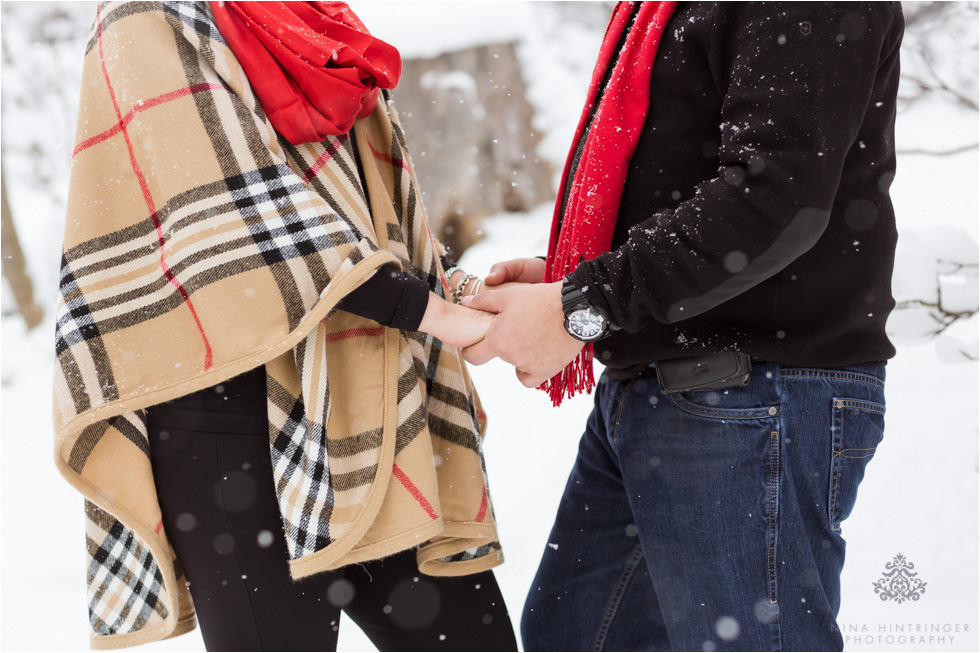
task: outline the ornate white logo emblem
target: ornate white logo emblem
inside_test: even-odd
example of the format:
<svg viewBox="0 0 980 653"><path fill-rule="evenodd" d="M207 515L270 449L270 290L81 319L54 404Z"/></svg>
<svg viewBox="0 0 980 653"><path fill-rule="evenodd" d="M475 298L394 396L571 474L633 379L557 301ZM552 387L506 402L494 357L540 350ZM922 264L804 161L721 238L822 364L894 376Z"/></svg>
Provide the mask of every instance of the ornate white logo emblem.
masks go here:
<svg viewBox="0 0 980 653"><path fill-rule="evenodd" d="M906 559L900 552L892 562L887 563L881 578L873 584L874 590L882 601L892 600L900 604L907 600L916 601L924 594L927 583L918 578L918 572L913 571L916 566Z"/></svg>

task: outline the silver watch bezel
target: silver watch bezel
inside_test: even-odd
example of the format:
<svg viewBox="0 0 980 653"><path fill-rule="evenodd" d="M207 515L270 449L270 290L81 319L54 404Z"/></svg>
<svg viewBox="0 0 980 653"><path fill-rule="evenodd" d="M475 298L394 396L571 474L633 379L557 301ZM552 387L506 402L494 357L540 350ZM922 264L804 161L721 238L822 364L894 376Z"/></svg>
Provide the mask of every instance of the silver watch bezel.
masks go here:
<svg viewBox="0 0 980 653"><path fill-rule="evenodd" d="M608 322L604 315L587 305L573 309L565 317L565 329L572 337L586 343L593 342L601 338L607 332ZM572 325L572 317L581 312L587 313L592 318L590 321L598 320L602 326L595 335L588 336L575 332Z"/></svg>

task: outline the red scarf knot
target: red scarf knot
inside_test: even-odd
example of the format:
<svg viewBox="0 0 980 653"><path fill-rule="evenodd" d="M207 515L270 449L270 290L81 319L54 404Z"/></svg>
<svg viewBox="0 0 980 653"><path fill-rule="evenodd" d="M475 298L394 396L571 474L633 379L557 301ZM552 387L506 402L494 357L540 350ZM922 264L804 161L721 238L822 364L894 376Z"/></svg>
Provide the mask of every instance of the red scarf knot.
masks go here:
<svg viewBox="0 0 980 653"><path fill-rule="evenodd" d="M374 37L344 2L209 2L220 32L241 64L262 107L276 131L292 143L320 142L328 136L348 133L356 119L369 116L377 102L379 90L395 88L401 75L401 57L394 47Z"/></svg>

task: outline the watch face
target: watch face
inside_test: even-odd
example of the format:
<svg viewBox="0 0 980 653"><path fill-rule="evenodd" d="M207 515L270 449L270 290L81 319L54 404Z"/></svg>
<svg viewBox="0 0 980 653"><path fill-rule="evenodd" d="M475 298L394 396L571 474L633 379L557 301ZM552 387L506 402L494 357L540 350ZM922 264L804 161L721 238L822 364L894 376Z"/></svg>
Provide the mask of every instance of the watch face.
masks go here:
<svg viewBox="0 0 980 653"><path fill-rule="evenodd" d="M590 340L599 337L603 332L605 328L605 320L603 316L588 309L579 309L569 314L567 318L567 323L568 329L572 335L582 340Z"/></svg>

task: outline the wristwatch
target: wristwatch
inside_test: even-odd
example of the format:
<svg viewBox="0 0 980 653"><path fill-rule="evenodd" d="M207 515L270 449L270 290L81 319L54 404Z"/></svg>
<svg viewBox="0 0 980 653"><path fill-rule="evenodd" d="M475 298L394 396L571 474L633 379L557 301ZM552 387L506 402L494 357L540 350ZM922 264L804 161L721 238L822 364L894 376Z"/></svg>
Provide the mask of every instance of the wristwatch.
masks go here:
<svg viewBox="0 0 980 653"><path fill-rule="evenodd" d="M571 336L583 342L588 343L594 342L606 336L611 332L610 323L607 317L590 304L584 294L576 285L566 278L562 286L562 301L565 329Z"/></svg>

